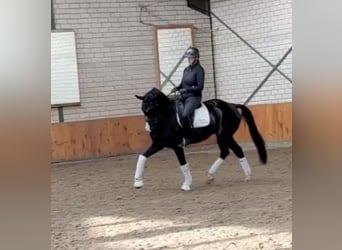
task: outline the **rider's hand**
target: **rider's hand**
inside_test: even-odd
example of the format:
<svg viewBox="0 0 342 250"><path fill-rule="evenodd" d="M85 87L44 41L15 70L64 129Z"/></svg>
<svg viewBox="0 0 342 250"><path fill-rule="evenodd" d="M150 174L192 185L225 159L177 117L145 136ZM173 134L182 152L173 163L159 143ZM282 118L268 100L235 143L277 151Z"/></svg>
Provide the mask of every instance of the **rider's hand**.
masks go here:
<svg viewBox="0 0 342 250"><path fill-rule="evenodd" d="M183 94L187 92L187 90L183 88L181 90L180 88L180 93Z"/></svg>
<svg viewBox="0 0 342 250"><path fill-rule="evenodd" d="M176 88L175 86L171 91L171 93L177 92L178 90L177 86Z"/></svg>

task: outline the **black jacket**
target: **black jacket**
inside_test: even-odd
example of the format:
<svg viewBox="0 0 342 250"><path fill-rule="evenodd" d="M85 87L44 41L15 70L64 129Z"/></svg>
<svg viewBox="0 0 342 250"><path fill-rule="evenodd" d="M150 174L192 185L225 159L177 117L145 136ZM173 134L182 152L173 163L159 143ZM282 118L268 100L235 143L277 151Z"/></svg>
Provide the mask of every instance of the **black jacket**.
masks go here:
<svg viewBox="0 0 342 250"><path fill-rule="evenodd" d="M185 89L185 92L183 94L184 98L186 98L190 96L197 96L202 97L202 91L204 87L205 72L204 71L203 67L198 63L196 64L191 66L191 65L185 68L183 74L182 80L180 84L177 88L178 90L183 89Z"/></svg>

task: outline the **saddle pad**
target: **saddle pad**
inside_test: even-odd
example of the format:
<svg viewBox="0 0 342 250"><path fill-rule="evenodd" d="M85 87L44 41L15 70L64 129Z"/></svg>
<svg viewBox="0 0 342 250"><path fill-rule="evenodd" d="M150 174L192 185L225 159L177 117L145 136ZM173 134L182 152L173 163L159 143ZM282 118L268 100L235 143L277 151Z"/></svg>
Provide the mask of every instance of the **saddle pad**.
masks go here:
<svg viewBox="0 0 342 250"><path fill-rule="evenodd" d="M210 117L209 112L206 106L202 103L200 108L197 108L195 111L194 115L193 128L198 128L208 126L210 122ZM177 114L177 118L178 124L182 127L178 113Z"/></svg>

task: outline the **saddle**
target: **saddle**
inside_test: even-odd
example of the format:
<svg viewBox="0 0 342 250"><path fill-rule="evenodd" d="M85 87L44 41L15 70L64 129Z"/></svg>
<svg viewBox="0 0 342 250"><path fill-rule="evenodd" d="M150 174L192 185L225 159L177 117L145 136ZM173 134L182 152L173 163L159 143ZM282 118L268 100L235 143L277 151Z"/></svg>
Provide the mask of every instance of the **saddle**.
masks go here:
<svg viewBox="0 0 342 250"><path fill-rule="evenodd" d="M210 123L210 117L209 112L205 104L203 103L201 103L199 107L195 109L195 110L191 116L190 117L192 128L199 128L208 126ZM179 100L177 100L176 103L176 115L178 124L183 128L183 125L181 119L180 119L184 106L183 102Z"/></svg>

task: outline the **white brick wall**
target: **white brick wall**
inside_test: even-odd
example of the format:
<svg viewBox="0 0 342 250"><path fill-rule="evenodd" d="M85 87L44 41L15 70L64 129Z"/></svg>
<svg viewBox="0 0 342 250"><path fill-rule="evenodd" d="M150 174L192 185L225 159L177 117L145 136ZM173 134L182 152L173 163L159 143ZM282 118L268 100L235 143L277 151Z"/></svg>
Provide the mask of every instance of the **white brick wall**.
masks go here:
<svg viewBox="0 0 342 250"><path fill-rule="evenodd" d="M213 0L211 5L213 12L225 22L270 61L275 65L292 44L292 13L291 0L243 0L217 1ZM259 84L272 68L268 64L213 17L216 79L217 83L218 97L231 102L244 102ZM263 86L250 102L249 104L274 103L292 101L292 84L276 71ZM292 79L292 52L285 60L280 67L283 72Z"/></svg>
<svg viewBox="0 0 342 250"><path fill-rule="evenodd" d="M75 37L73 32L52 32L51 35L51 104L57 104L76 103L80 101L79 92L79 86L77 64L76 52L75 43Z"/></svg>
<svg viewBox="0 0 342 250"><path fill-rule="evenodd" d="M55 15L56 29L71 29L75 31L78 62L81 106L64 108L65 121L86 120L100 118L141 114L140 102L134 98L134 94L142 94L150 88L156 86L154 43L154 27L150 25L145 25L139 22L140 15L144 22L156 25L167 25L171 24L188 25L194 24L196 28L194 34L194 43L201 51L201 62L206 71L206 80L204 94L204 99L214 97L212 61L209 25L209 17L188 8L185 0L163 1L152 0L148 1L119 0L115 1L109 0L53 0ZM140 5L150 5L140 14ZM56 121L56 112L52 111L51 122Z"/></svg>

